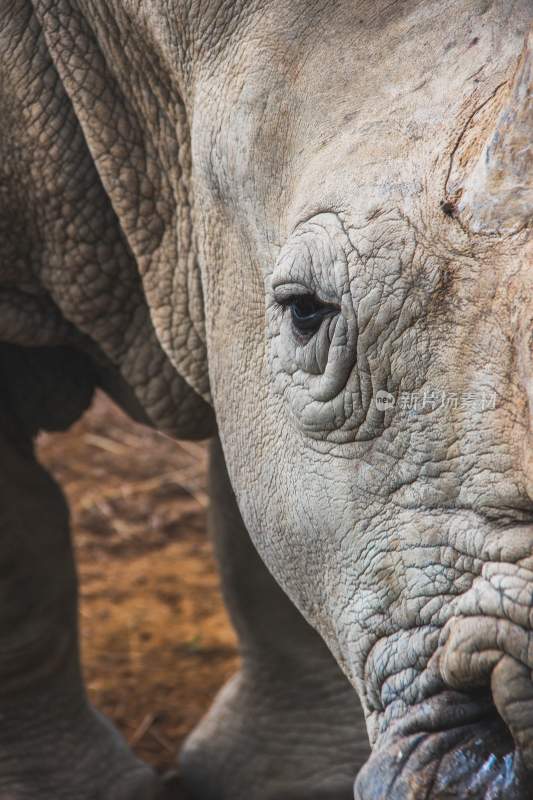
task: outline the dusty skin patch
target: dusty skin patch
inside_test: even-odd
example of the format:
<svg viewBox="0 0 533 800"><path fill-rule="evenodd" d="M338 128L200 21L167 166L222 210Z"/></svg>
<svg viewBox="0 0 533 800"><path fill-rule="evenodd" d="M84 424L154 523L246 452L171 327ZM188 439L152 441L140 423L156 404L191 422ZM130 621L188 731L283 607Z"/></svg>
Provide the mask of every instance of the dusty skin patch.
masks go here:
<svg viewBox="0 0 533 800"><path fill-rule="evenodd" d="M237 668L236 643L223 606L211 546L206 535L206 450L204 445L174 442L131 422L102 396L98 396L90 412L66 434L43 435L39 441L40 458L61 483L69 500L81 583L81 630L83 661L88 689L94 704L114 721L140 757L162 770L171 767L181 741L204 713L219 687Z"/></svg>

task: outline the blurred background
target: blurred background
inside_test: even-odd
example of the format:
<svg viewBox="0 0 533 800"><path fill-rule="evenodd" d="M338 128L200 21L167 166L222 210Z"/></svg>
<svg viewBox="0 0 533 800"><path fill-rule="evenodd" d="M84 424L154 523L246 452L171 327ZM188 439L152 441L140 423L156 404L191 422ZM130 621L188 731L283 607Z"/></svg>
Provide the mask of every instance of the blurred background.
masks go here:
<svg viewBox="0 0 533 800"><path fill-rule="evenodd" d="M206 531L207 494L206 489L207 450L204 444L172 441L132 422L102 395L98 395L89 413L65 434L43 434L38 441L39 457L61 484L69 502L80 581L81 648L88 690L95 705L112 719L141 758L163 770L172 765L181 741L203 714L220 686L237 668L236 642L222 603L216 569Z"/></svg>

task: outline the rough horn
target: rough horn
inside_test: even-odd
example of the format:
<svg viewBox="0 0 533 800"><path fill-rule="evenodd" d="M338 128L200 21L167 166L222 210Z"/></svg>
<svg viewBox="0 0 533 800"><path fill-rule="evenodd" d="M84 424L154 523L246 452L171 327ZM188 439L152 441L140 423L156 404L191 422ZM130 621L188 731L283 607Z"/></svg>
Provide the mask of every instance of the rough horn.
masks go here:
<svg viewBox="0 0 533 800"><path fill-rule="evenodd" d="M480 158L465 182L458 208L460 216L464 218L471 230L482 233L512 233L530 224L533 217L533 105L532 97L533 79L533 25L527 37L511 83L506 103L499 116L494 130L483 148Z"/></svg>

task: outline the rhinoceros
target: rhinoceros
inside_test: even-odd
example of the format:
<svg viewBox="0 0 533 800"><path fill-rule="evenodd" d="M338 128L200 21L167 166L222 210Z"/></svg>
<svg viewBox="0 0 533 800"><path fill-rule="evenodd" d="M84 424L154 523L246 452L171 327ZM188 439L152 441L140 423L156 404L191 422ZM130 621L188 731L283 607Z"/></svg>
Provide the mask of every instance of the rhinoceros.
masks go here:
<svg viewBox="0 0 533 800"><path fill-rule="evenodd" d="M533 210L533 0L3 0L0 9L0 419L2 463L0 531L0 800L151 800L167 789L86 699L78 654L76 577L65 500L33 453L37 432L65 429L85 411L99 386L133 417L175 438L211 439L212 522L227 604L241 641L242 666L189 737L180 758L182 783L197 800L462 800L531 800L533 794Z"/></svg>

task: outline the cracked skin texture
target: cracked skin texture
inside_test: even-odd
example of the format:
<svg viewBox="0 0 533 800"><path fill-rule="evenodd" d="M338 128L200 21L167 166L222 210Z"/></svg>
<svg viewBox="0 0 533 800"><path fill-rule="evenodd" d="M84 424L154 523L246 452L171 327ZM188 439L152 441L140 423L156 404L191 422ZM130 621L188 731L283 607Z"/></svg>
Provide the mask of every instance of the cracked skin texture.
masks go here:
<svg viewBox="0 0 533 800"><path fill-rule="evenodd" d="M188 741L182 759L183 777L198 800L348 799L354 775L356 800L529 799L533 784L532 621L533 554L531 180L531 0L262 2L11 0L0 14L2 133L0 140L1 316L4 374L23 376L28 395L53 401L22 404L10 388L2 421L18 420L16 442L4 433L6 453L41 481L26 441L37 428L64 426L88 404L93 385L103 385L130 413L177 437L210 435L217 424L223 449L213 452L214 515L226 594L242 643L244 666ZM86 797L148 798L158 787L105 727L115 758L106 773L107 787L84 789ZM101 723L84 707L72 643L62 669L73 675L67 740L73 753ZM68 628L61 605L75 602L68 578L42 590L60 628ZM351 688L360 700L372 751L366 761L363 726ZM379 390L394 395L397 404L384 410L374 402ZM46 348L49 381L37 367L38 348ZM8 787L18 800L33 796L25 783ZM64 576L72 569L64 539L59 537ZM63 531L61 503L54 493L54 515ZM297 321L315 308L309 329ZM50 770L47 791L62 772Z"/></svg>
<svg viewBox="0 0 533 800"><path fill-rule="evenodd" d="M191 210L186 187L189 162L187 137L183 106L175 108L174 119L165 121L165 109L143 89L149 125L136 116L135 98L125 98L109 70L94 34L74 5L14 2L2 13L0 33L4 65L0 91L3 113L1 147L1 294L3 340L14 344L67 345L90 354L120 397L134 393L128 402L160 429L174 436L207 436L213 429L206 368L201 292L192 239ZM128 79L149 66L143 62L128 66ZM172 137L160 127L165 123L174 128Z"/></svg>

